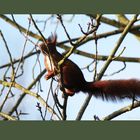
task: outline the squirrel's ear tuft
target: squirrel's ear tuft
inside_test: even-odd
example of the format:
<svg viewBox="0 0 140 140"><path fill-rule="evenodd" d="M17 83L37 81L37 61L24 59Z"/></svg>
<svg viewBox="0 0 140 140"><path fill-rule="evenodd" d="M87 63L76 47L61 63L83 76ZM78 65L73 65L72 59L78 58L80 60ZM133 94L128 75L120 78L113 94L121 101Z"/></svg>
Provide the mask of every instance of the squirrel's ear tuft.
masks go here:
<svg viewBox="0 0 140 140"><path fill-rule="evenodd" d="M57 35L55 33L53 36L53 34L48 38L47 43L50 44L56 45L57 39Z"/></svg>

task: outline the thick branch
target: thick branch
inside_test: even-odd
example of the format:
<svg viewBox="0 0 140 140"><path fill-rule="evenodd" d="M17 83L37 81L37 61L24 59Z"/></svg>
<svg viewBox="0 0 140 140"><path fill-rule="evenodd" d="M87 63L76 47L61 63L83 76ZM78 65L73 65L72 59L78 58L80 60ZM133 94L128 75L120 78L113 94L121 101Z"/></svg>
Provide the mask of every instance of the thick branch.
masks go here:
<svg viewBox="0 0 140 140"><path fill-rule="evenodd" d="M137 15L138 17L137 13L134 17L128 24L124 29L124 30L117 43L113 50L109 56L105 64L101 70L96 80L98 80L96 81L100 80L105 72L109 65L112 61L112 59L120 46L125 37L129 31L129 30L132 26L134 23L135 22L137 21ZM88 94L88 95L78 114L76 120L80 120L82 117L85 111L85 110L87 107L91 99L92 95L93 94Z"/></svg>
<svg viewBox="0 0 140 140"><path fill-rule="evenodd" d="M20 29L20 31L24 32L22 33L27 33L27 31L29 36L30 34L30 36L39 40L41 40L41 36L38 35L32 32L27 30L27 29L16 23L6 16L1 14L0 13L0 18L12 25L14 27L18 29Z"/></svg>
<svg viewBox="0 0 140 140"><path fill-rule="evenodd" d="M104 120L102 121L106 120L110 120L124 113L132 110L138 107L140 107L140 101L136 101L136 102L132 104L134 105L131 104L116 111L105 117L100 120Z"/></svg>
<svg viewBox="0 0 140 140"><path fill-rule="evenodd" d="M12 117L5 113L1 112L0 111L0 116L8 120L13 120L11 121L17 120L13 117Z"/></svg>
<svg viewBox="0 0 140 140"><path fill-rule="evenodd" d="M26 94L30 95L34 97L38 100L39 100L39 101L44 107L48 109L49 112L56 115L56 114L52 108L47 104L41 96L27 89L20 85L15 82L8 82L0 80L0 84L2 84L2 85L7 87L11 87L11 86L16 88L20 90L25 94Z"/></svg>
<svg viewBox="0 0 140 140"><path fill-rule="evenodd" d="M124 28L127 24L129 21L129 19L126 24L126 21L124 22L119 21L121 22L119 22L115 20L110 19L102 16L101 21L101 22L105 23L109 25L111 25L118 28ZM139 41L140 39L140 31L136 30L134 31L132 30L128 31L135 35L138 39ZM96 18L96 15L92 15L90 14L88 15L94 18Z"/></svg>

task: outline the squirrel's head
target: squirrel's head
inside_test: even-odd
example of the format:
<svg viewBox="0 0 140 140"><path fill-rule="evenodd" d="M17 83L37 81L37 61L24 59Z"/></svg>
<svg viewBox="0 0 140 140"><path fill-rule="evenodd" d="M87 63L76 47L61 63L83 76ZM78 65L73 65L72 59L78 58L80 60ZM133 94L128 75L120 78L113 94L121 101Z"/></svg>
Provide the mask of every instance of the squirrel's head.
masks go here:
<svg viewBox="0 0 140 140"><path fill-rule="evenodd" d="M52 52L56 51L56 47L57 35L55 34L56 35L51 35L50 38L49 36L47 40L46 38L46 42L42 42L44 43L39 44L39 47L41 51L44 55L48 55L50 53L54 53Z"/></svg>

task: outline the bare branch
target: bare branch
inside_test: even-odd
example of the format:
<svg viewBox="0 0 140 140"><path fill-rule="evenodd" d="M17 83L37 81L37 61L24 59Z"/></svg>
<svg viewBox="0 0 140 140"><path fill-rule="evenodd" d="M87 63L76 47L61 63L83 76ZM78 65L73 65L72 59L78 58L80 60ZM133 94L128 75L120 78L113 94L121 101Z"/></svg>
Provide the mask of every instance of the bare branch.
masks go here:
<svg viewBox="0 0 140 140"><path fill-rule="evenodd" d="M25 94L28 94L34 97L38 100L39 100L42 105L46 108L47 108L49 112L55 114L57 116L53 109L47 104L41 96L29 90L18 84L14 82L12 83L13 82L8 82L0 80L0 84L1 84L7 87L11 87L11 84L13 88L14 87L20 90Z"/></svg>
<svg viewBox="0 0 140 140"><path fill-rule="evenodd" d="M109 56L105 64L101 70L96 80L100 80L104 74L109 65L112 61L112 59L114 56L116 52L120 46L125 37L129 31L129 30L137 20L138 15L136 14L133 18L124 29L124 30L117 43L113 50ZM82 117L84 113L87 106L88 106L90 99L91 101L92 94L88 94L88 95L78 114L76 120L80 120Z"/></svg>
<svg viewBox="0 0 140 140"><path fill-rule="evenodd" d="M104 120L111 120L116 117L120 115L130 111L138 107L140 107L140 101L137 101L133 103L133 106L132 105L132 104L131 104L116 111L115 111L109 115L108 115L100 120L106 121Z"/></svg>
<svg viewBox="0 0 140 140"><path fill-rule="evenodd" d="M10 116L7 114L3 112L0 112L0 116L8 120L15 121L16 119L14 117Z"/></svg>

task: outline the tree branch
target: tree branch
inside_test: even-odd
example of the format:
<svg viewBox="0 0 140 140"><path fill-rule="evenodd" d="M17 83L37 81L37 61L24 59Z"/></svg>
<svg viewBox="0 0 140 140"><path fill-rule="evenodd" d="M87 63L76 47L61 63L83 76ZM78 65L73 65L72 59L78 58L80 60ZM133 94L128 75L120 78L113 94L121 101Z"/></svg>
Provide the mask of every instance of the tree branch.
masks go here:
<svg viewBox="0 0 140 140"><path fill-rule="evenodd" d="M10 116L7 114L3 112L0 112L0 116L8 120L13 120L11 121L17 120L15 118Z"/></svg>
<svg viewBox="0 0 140 140"><path fill-rule="evenodd" d="M134 105L131 104L116 111L105 117L100 120L104 121L107 120L111 120L116 117L122 114L132 110L138 107L140 107L140 101L137 101L132 104Z"/></svg>
<svg viewBox="0 0 140 140"><path fill-rule="evenodd" d="M2 85L7 87L11 87L11 84L13 88L14 87L20 90L25 94L26 94L30 95L34 97L38 100L39 100L39 101L44 107L48 109L49 112L54 113L54 112L51 107L47 104L41 96L25 88L19 84L18 84L15 82L11 83L13 82L8 82L0 80L0 84L2 84Z"/></svg>
<svg viewBox="0 0 140 140"><path fill-rule="evenodd" d="M27 33L28 30L23 27L20 25L16 23L6 16L1 14L0 13L0 18L7 22L17 29L24 33ZM42 37L30 31L29 30L28 34L29 35L32 37L37 39L40 40L42 39Z"/></svg>
<svg viewBox="0 0 140 140"><path fill-rule="evenodd" d="M128 23L129 21L126 17L122 17L124 18L123 19L123 21L121 17L121 21L119 22L115 20L112 20L108 18L102 16L101 21L101 22L105 23L109 25L111 25L118 28L123 28L127 25L126 22ZM135 31L131 30L128 32L130 32L136 36L139 41L140 39L140 31L136 30ZM94 18L97 16L95 15L90 14L87 16L90 16ZM124 20L124 19L125 18L125 21Z"/></svg>
<svg viewBox="0 0 140 140"><path fill-rule="evenodd" d="M122 34L119 39L116 45L113 50L109 56L107 60L96 79L97 81L101 79L106 70L111 62L112 62L112 58L113 58L116 52L120 46L125 37L129 31L129 30L133 25L135 21L136 23L138 15L136 14L133 18L124 29L124 32L123 30ZM88 94L87 98L86 98L84 103L81 108L77 116L76 120L80 120L82 117L91 99L92 95L93 94Z"/></svg>

